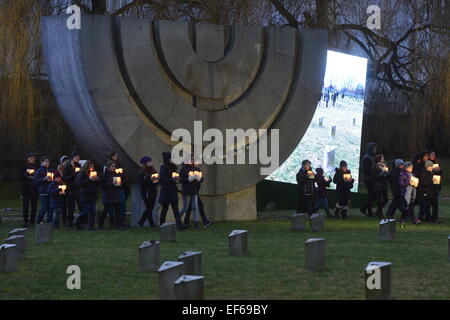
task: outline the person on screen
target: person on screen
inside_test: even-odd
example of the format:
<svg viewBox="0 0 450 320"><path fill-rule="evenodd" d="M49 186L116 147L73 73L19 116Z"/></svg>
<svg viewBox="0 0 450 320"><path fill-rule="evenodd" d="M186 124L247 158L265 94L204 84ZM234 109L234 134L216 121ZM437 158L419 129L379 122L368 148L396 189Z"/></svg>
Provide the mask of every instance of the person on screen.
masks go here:
<svg viewBox="0 0 450 320"><path fill-rule="evenodd" d="M362 170L363 182L368 192L368 196L367 200L360 209L361 213L369 217L374 217L372 209L373 204L375 200L374 182L373 169L374 162L374 158L377 152L377 144L373 142L369 142L366 147L366 153L363 159L362 164Z"/></svg>
<svg viewBox="0 0 450 320"><path fill-rule="evenodd" d="M314 172L312 171L311 164L310 160L303 160L302 165L296 176L296 178L298 185L298 192L299 196L298 201L297 213L307 213L310 217L313 213L314 209L314 195L315 181L316 181Z"/></svg>
<svg viewBox="0 0 450 320"><path fill-rule="evenodd" d="M324 172L322 168L317 168L316 171L316 182L318 187L317 194L317 200L315 206L315 212L317 213L319 209L324 209L328 217L332 217L332 216L329 210L328 201L327 188L330 187L331 182L332 182L330 178L327 178L323 176Z"/></svg>
<svg viewBox="0 0 450 320"><path fill-rule="evenodd" d="M346 219L350 201L351 195L351 190L353 187L354 180L351 175L351 172L348 168L346 161L342 160L340 163L339 168L335 168L335 173L333 181L336 185L338 200L336 204L335 217L338 218L341 216L344 220Z"/></svg>

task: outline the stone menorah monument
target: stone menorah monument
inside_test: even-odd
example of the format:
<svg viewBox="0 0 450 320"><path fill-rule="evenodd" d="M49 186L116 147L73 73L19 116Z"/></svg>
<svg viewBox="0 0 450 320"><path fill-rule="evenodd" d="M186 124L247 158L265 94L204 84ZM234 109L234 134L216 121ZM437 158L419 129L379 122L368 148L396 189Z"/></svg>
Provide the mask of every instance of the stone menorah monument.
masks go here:
<svg viewBox="0 0 450 320"><path fill-rule="evenodd" d="M162 151L168 151L180 141L171 141L172 130L184 128L193 133L194 121L202 121L203 129L216 128L224 132L228 129L257 129L279 129L279 162L284 162L298 144L310 124L320 97L326 63L327 47L327 32L320 29L298 29L290 27L230 26L89 15L82 15L80 29L69 30L66 25L67 16L43 17L41 23L42 40L46 69L55 98L68 125L79 143L90 156L102 164L108 151L116 150L131 182L136 182L140 156L152 155L157 169ZM260 174L261 164L228 165L224 164L202 165L204 180L200 192L207 214L216 220L243 220L256 218L256 183L266 177Z"/></svg>

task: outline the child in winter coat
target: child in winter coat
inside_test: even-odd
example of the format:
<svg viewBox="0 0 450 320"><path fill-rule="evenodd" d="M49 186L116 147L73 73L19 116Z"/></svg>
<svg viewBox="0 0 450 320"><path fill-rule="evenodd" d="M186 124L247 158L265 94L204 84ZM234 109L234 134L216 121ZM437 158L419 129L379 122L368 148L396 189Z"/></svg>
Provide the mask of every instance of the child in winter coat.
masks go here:
<svg viewBox="0 0 450 320"><path fill-rule="evenodd" d="M298 185L298 192L299 196L298 201L297 213L307 213L310 217L313 213L314 209L314 199L315 179L315 175L311 168L311 162L308 160L303 160L302 165L298 173L297 172L296 178Z"/></svg>
<svg viewBox="0 0 450 320"><path fill-rule="evenodd" d="M329 210L327 194L327 188L330 187L331 182L332 182L330 178L327 178L323 176L324 172L322 168L317 168L316 171L316 182L318 187L317 194L317 199L315 207L315 212L317 212L321 207L325 211L328 217L331 217L331 214Z"/></svg>
<svg viewBox="0 0 450 320"><path fill-rule="evenodd" d="M49 217L54 216L48 220L47 219L47 224L53 220L53 227L59 230L59 220L62 215L64 208L66 204L66 190L67 186L64 183L59 172L55 170L54 175L54 181L50 182L48 189L48 194L50 198L50 209L52 213Z"/></svg>
<svg viewBox="0 0 450 320"><path fill-rule="evenodd" d="M346 161L342 160L340 163L339 168L336 168L335 172L336 172L332 181L336 184L336 188L338 197L338 201L336 205L335 216L337 218L339 218L339 214L343 219L346 219L348 210L349 208L349 204L351 196L351 189L353 188L353 184L354 180L351 175L351 171L348 169Z"/></svg>
<svg viewBox="0 0 450 320"><path fill-rule="evenodd" d="M420 220L414 218L414 213L413 209L416 198L416 188L411 178L415 178L413 174L413 164L410 162L406 162L403 169L400 174L399 179L400 192L402 199L402 214L400 218L400 222L403 223L408 219L417 224L421 222Z"/></svg>
<svg viewBox="0 0 450 320"><path fill-rule="evenodd" d="M183 207L180 211L180 216L186 213L190 204L193 212L194 226L196 230L198 227L198 220L199 214L198 205L197 188L196 181L201 179L196 170L193 165L193 159L190 159L183 164L180 170L180 181L182 186ZM189 226L189 221L186 221L185 226ZM193 174L197 173L197 175Z"/></svg>

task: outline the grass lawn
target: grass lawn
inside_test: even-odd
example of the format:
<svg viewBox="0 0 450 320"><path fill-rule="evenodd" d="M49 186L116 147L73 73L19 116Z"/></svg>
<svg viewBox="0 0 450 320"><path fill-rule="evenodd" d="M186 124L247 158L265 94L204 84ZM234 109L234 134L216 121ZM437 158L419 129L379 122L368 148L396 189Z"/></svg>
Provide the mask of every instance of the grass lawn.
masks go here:
<svg viewBox="0 0 450 320"><path fill-rule="evenodd" d="M378 228L376 220L364 218L354 210L347 221L327 219L326 231L319 233L290 231L290 221L280 218L293 212L272 212L269 219L267 212L258 222L234 222L218 223L209 229L189 230L177 234L178 243L162 243L161 248L161 262L176 259L184 250L203 250L203 267L205 278L205 298L210 299L364 299L364 267L371 261L389 261L393 263L392 294L395 299L450 299L450 263L447 259L447 238L450 233L450 203L441 207L445 213L444 222L440 224L408 225L406 229L398 229L395 243L381 243L378 239ZM107 230L93 232L65 230L54 231L54 244L34 244L34 229L29 229L26 258L18 263L19 273L0 274L0 299L157 299L157 274L139 272L137 262L137 248L144 241L160 238L158 230L149 228L136 228L126 231ZM310 237L326 237L327 245L327 271L320 273L311 273L304 269L304 241ZM234 229L249 229L249 257L229 257L227 251L227 234ZM81 266L82 290L67 290L66 285L66 268L73 264ZM4 239L11 228L20 226L19 222L3 222L0 226L0 238Z"/></svg>

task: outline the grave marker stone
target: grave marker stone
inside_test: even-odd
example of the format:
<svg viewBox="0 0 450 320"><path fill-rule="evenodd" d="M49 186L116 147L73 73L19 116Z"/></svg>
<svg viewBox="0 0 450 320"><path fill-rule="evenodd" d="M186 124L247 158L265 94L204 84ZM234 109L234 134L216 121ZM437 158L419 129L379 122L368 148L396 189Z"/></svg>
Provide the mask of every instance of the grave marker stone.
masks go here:
<svg viewBox="0 0 450 320"><path fill-rule="evenodd" d="M17 228L12 230L8 233L8 237L16 235L23 235L25 236L27 229L28 228Z"/></svg>
<svg viewBox="0 0 450 320"><path fill-rule="evenodd" d="M17 270L17 245L15 244L4 244L0 245L0 273L5 273L16 272Z"/></svg>
<svg viewBox="0 0 450 320"><path fill-rule="evenodd" d="M14 244L16 245L17 257L18 259L22 259L25 257L26 245L25 236L23 235L14 235L16 236L11 236L5 240L5 243L8 244Z"/></svg>
<svg viewBox="0 0 450 320"><path fill-rule="evenodd" d="M337 127L338 126L334 125L330 127L330 131L329 135L331 138L335 138L336 134Z"/></svg>
<svg viewBox="0 0 450 320"><path fill-rule="evenodd" d="M36 224L36 243L51 243L52 241L53 228L51 223L43 223L41 224Z"/></svg>
<svg viewBox="0 0 450 320"><path fill-rule="evenodd" d="M195 275L199 276L202 275L202 252L188 251L182 254L178 257L178 261L183 262L184 262L184 274L191 275Z"/></svg>
<svg viewBox="0 0 450 320"><path fill-rule="evenodd" d="M311 231L315 232L324 230L325 226L325 215L323 214L317 214L317 213L311 215L310 220Z"/></svg>
<svg viewBox="0 0 450 320"><path fill-rule="evenodd" d="M166 222L160 226L160 240L161 242L166 241L170 241L175 242L176 240L176 225L177 224L173 223Z"/></svg>
<svg viewBox="0 0 450 320"><path fill-rule="evenodd" d="M147 241L143 243L138 249L139 253L139 267L141 271L157 271L160 264L160 242L151 240L153 241Z"/></svg>
<svg viewBox="0 0 450 320"><path fill-rule="evenodd" d="M394 219L382 219L379 224L379 228L380 240L383 241L393 241L394 239L395 234L396 230L396 220Z"/></svg>
<svg viewBox="0 0 450 320"><path fill-rule="evenodd" d="M325 243L325 238L310 238L305 243L305 262L306 268L310 271L321 271L325 269L326 256Z"/></svg>
<svg viewBox="0 0 450 320"><path fill-rule="evenodd" d="M165 261L158 270L159 282L159 298L162 300L175 300L175 288L174 284L177 279L183 275L184 264L183 262Z"/></svg>
<svg viewBox="0 0 450 320"><path fill-rule="evenodd" d="M247 255L247 249L248 231L246 230L234 230L229 234L228 238L229 246L229 254L233 256L238 256Z"/></svg>
<svg viewBox="0 0 450 320"><path fill-rule="evenodd" d="M174 285L175 287L175 296L177 300L204 300L204 276L188 275L183 275L175 281Z"/></svg>
<svg viewBox="0 0 450 320"><path fill-rule="evenodd" d="M302 231L306 229L306 223L307 215L305 214L300 213L296 213L292 215L292 227L293 229L298 231Z"/></svg>

